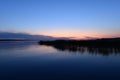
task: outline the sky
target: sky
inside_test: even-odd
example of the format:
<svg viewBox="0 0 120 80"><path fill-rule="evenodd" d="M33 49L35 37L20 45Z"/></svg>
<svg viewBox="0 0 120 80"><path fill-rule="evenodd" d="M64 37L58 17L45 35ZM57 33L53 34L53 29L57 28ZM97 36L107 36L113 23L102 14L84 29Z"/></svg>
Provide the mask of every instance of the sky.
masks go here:
<svg viewBox="0 0 120 80"><path fill-rule="evenodd" d="M0 0L0 31L5 32L25 33L41 35L44 35L58 37L70 37L76 39L86 38L93 37L97 38L110 37L120 37L120 0Z"/></svg>

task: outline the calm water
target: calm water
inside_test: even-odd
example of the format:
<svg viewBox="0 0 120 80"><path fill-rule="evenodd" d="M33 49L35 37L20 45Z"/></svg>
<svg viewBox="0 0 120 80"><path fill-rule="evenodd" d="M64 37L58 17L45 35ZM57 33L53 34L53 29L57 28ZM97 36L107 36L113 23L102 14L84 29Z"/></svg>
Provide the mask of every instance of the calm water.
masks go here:
<svg viewBox="0 0 120 80"><path fill-rule="evenodd" d="M115 49L111 48L103 49L105 48L91 48L83 47L79 48L71 47L64 47L62 48L51 46L40 45L35 42L0 42L0 80L81 80L79 79L86 80L91 80L89 79L96 80L108 80L106 79L113 80L120 80L120 48Z"/></svg>

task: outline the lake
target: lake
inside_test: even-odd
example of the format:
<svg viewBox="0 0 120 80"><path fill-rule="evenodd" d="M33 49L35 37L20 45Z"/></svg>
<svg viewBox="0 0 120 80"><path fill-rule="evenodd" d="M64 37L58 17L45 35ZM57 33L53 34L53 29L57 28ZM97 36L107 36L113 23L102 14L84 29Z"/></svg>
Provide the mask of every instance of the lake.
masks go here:
<svg viewBox="0 0 120 80"><path fill-rule="evenodd" d="M0 80L81 80L108 80L120 80L120 48L97 48L79 47L67 46L59 47L43 45L40 45L36 42L27 42L17 41L15 42L0 42Z"/></svg>

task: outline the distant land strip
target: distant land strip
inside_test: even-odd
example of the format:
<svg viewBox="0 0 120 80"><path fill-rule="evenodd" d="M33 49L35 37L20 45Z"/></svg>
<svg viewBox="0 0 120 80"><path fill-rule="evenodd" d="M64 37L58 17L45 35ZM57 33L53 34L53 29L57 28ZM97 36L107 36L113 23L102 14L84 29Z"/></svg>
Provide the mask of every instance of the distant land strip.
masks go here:
<svg viewBox="0 0 120 80"><path fill-rule="evenodd" d="M87 40L61 40L47 41L39 41L39 44L42 45L61 45L59 46L64 45L73 45L86 46L103 46L106 47L104 46L109 47L117 46L115 47L120 46L120 38L101 38L103 39L99 39Z"/></svg>
<svg viewBox="0 0 120 80"><path fill-rule="evenodd" d="M34 40L26 39L0 39L0 41L32 41Z"/></svg>

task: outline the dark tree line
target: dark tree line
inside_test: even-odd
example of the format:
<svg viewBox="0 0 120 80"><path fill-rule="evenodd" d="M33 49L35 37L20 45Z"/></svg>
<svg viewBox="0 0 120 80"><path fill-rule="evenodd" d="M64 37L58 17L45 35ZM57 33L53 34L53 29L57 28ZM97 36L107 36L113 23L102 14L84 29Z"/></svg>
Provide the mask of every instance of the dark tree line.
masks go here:
<svg viewBox="0 0 120 80"><path fill-rule="evenodd" d="M107 55L111 53L112 55L112 53L116 54L119 53L120 55L120 38L108 38L110 39L106 38L108 39L103 39L89 40L62 40L48 41L40 41L39 44L42 45L46 45L51 46L59 50L64 51L66 50L76 52L76 51L83 52L83 53L87 51L88 52L92 54L100 53L104 55Z"/></svg>

